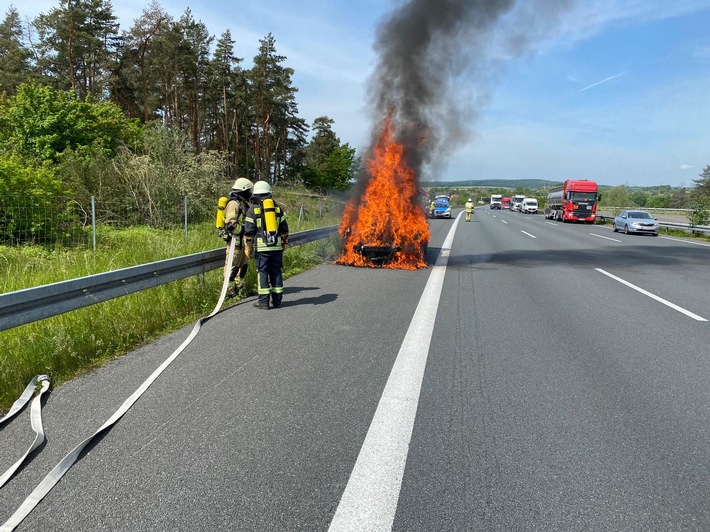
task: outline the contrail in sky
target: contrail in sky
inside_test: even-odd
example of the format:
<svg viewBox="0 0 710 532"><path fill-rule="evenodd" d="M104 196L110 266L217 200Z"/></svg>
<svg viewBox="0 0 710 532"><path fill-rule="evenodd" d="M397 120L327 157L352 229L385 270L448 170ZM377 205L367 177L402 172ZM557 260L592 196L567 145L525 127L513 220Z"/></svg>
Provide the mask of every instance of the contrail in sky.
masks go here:
<svg viewBox="0 0 710 532"><path fill-rule="evenodd" d="M599 85L608 81L612 80L621 76L627 73L629 71L628 70L611 76L587 86L579 90L579 92L582 92Z"/></svg>

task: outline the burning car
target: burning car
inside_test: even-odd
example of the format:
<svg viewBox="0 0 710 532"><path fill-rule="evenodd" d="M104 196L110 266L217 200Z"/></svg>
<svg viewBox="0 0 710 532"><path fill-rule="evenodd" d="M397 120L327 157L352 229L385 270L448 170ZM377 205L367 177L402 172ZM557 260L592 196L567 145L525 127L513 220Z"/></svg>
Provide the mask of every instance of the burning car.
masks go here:
<svg viewBox="0 0 710 532"><path fill-rule="evenodd" d="M339 231L343 244L343 252L335 263L356 266L410 269L426 268L425 255L430 236L426 208L422 204L414 173L406 162L403 146L394 140L391 118L384 122L379 140L366 164L367 176L366 184L360 195L355 197L346 205Z"/></svg>

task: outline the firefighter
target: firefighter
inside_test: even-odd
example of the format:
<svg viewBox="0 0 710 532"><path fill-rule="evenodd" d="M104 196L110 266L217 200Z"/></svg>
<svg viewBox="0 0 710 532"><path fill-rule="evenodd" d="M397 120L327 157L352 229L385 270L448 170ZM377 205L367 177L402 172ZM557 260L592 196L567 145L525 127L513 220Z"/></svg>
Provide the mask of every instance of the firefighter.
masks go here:
<svg viewBox="0 0 710 532"><path fill-rule="evenodd" d="M471 220L471 215L473 214L475 206L474 205L472 198L468 198L468 200L465 205L466 215L466 222L470 222Z"/></svg>
<svg viewBox="0 0 710 532"><path fill-rule="evenodd" d="M236 238L235 249L232 266L229 279L232 284L227 293L228 298L246 295L245 279L248 269L248 259L244 247L244 225L254 184L248 179L244 178L238 178L233 185L224 213L224 226L223 237L229 246L230 238Z"/></svg>
<svg viewBox="0 0 710 532"><path fill-rule="evenodd" d="M283 252L287 245L289 231L282 206L273 200L271 187L267 181L257 181L254 185L251 203L245 221L245 243L248 257L254 255L258 276L258 301L253 305L258 308L268 310L270 301L273 308L278 308L282 305L283 287L282 272Z"/></svg>

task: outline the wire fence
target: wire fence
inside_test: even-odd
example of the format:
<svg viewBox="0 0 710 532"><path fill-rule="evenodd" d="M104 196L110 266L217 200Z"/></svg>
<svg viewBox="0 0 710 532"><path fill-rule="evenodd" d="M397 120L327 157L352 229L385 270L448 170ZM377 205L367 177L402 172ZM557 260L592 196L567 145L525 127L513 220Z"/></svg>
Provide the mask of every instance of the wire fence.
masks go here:
<svg viewBox="0 0 710 532"><path fill-rule="evenodd" d="M187 196L177 196L156 201L126 197L101 200L93 196L85 198L65 197L44 198L30 195L2 195L0 199L0 245L13 246L27 244L96 247L102 227L122 228L144 226L159 229L184 229L186 237L189 227L214 221L217 207L217 199L191 198ZM333 205L339 201L326 196L302 195L303 200L297 196L291 206L292 220L297 221L297 229L305 218L324 218L340 208Z"/></svg>
<svg viewBox="0 0 710 532"><path fill-rule="evenodd" d="M128 197L105 202L99 201L93 196L81 199L72 197L39 198L35 196L15 196L0 196L0 244L6 245L35 244L58 244L65 246L96 244L98 226L127 227L140 225L163 229L183 227L187 230L188 224L204 223L214 217L215 206L209 201L190 201L188 197L178 197L158 202L132 203Z"/></svg>

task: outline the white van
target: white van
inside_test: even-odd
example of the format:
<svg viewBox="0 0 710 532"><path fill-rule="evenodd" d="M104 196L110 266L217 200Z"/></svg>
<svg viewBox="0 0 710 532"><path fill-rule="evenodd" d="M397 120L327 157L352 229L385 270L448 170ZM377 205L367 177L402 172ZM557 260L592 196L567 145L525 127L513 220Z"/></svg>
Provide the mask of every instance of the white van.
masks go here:
<svg viewBox="0 0 710 532"><path fill-rule="evenodd" d="M522 210L522 203L526 196L522 195L515 195L511 200L511 205L510 210L514 212L521 212Z"/></svg>
<svg viewBox="0 0 710 532"><path fill-rule="evenodd" d="M525 198L522 203L521 208L522 213L532 214L536 214L538 211L538 202L536 198Z"/></svg>

